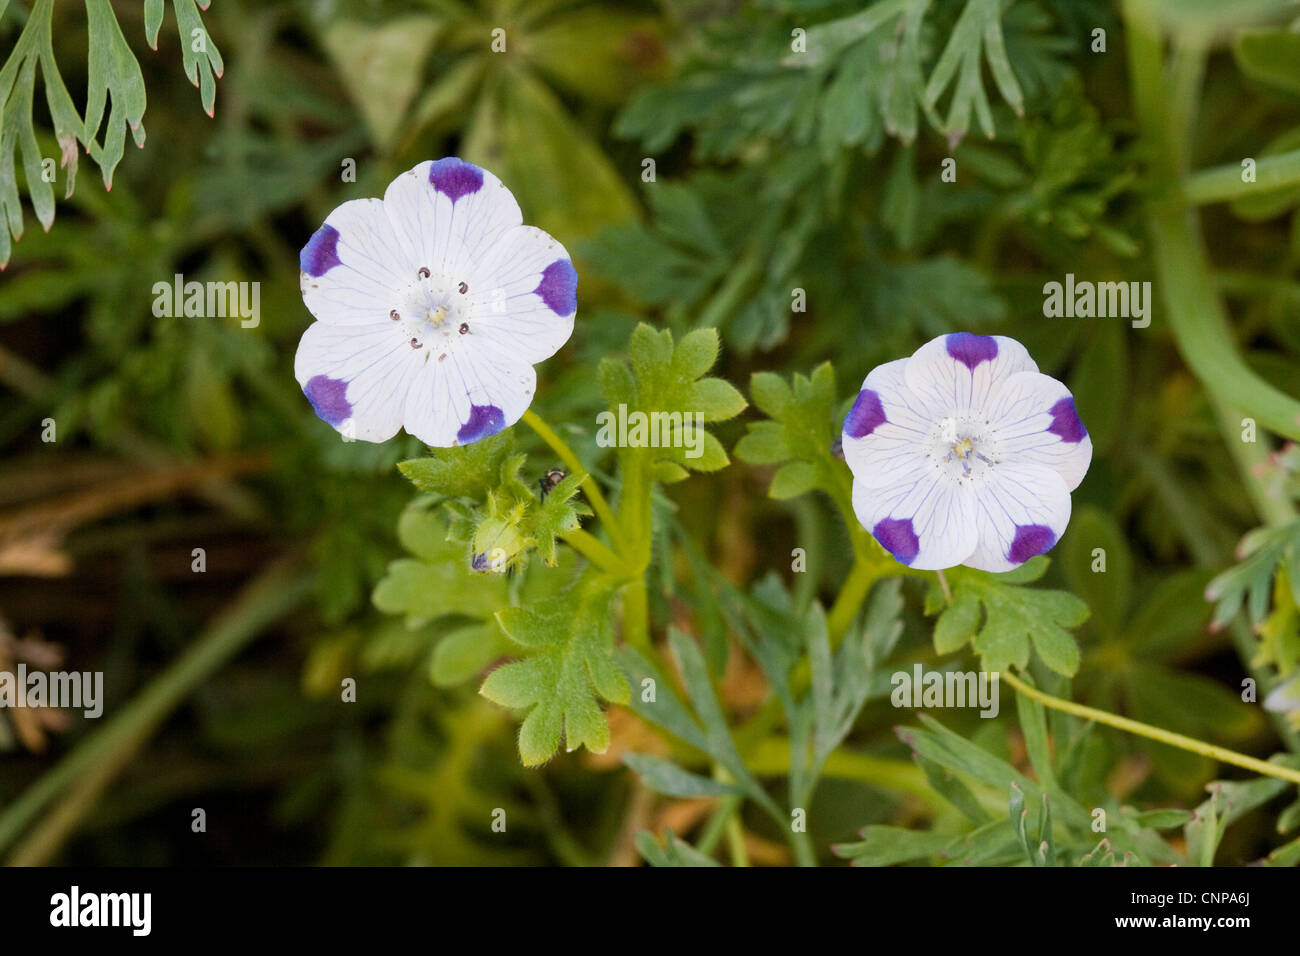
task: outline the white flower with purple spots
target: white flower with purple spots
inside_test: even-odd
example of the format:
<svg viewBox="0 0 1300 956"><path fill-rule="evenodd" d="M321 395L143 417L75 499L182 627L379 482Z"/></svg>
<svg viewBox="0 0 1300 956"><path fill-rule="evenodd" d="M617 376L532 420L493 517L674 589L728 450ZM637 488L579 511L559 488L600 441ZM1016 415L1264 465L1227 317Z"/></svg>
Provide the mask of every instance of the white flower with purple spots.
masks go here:
<svg viewBox="0 0 1300 956"><path fill-rule="evenodd" d="M403 428L430 446L449 447L483 439L515 423L529 406L537 384L533 365L553 355L571 336L576 312L577 275L563 246L542 230L522 224L521 210L509 190L491 173L454 157L421 163L391 182L383 198L350 200L333 211L300 252L301 288L305 304L317 320L304 333L296 354L295 375L319 417L345 435L372 442L386 441Z"/></svg>
<svg viewBox="0 0 1300 956"><path fill-rule="evenodd" d="M1006 572L1053 547L1064 532L1071 514L1071 494L1089 467L1093 446L1065 385L1040 372L1023 345L1007 337L955 333L935 338L908 357L879 366L868 375L843 427L843 450L854 476L853 507L860 521L897 560L916 569L939 570L962 564L990 572Z"/></svg>

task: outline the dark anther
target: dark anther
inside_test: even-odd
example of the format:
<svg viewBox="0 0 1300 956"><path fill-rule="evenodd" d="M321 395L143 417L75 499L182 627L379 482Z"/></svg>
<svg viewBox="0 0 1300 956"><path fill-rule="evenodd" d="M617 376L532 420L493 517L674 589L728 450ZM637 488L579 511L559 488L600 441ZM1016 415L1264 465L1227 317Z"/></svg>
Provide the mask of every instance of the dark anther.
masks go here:
<svg viewBox="0 0 1300 956"><path fill-rule="evenodd" d="M459 333L463 335L469 333L469 328L468 323L462 323L459 327Z"/></svg>
<svg viewBox="0 0 1300 956"><path fill-rule="evenodd" d="M410 340L410 344L413 349L417 349L422 347L422 344L419 343L417 338L413 338Z"/></svg>
<svg viewBox="0 0 1300 956"><path fill-rule="evenodd" d="M390 317L393 321L397 321L400 317L396 309L390 311Z"/></svg>
<svg viewBox="0 0 1300 956"><path fill-rule="evenodd" d="M428 278L430 275L430 270L426 267L421 267L418 271L419 276L422 278Z"/></svg>
<svg viewBox="0 0 1300 956"><path fill-rule="evenodd" d="M458 285L458 290L460 294L465 294L468 290L468 286L466 282L462 281Z"/></svg>

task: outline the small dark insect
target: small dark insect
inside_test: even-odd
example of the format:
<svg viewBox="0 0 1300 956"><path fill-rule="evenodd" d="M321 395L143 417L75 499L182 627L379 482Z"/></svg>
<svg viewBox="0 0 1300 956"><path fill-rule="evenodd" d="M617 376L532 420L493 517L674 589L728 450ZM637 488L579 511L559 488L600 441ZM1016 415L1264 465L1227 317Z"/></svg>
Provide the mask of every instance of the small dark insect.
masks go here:
<svg viewBox="0 0 1300 956"><path fill-rule="evenodd" d="M547 471L543 477L539 479L539 484L542 498L545 498L547 494L557 486L567 476L567 472L558 468L552 468Z"/></svg>
<svg viewBox="0 0 1300 956"><path fill-rule="evenodd" d="M421 267L418 271L419 276L422 278L428 278L430 275L430 270L426 267Z"/></svg>
<svg viewBox="0 0 1300 956"><path fill-rule="evenodd" d="M396 321L400 319L399 313L395 309L390 311L390 319Z"/></svg>
<svg viewBox="0 0 1300 956"><path fill-rule="evenodd" d="M459 327L459 333L463 335L469 333L469 328L468 323L462 323Z"/></svg>
<svg viewBox="0 0 1300 956"><path fill-rule="evenodd" d="M465 281L461 281L458 286L458 290L460 294L465 294L468 290L468 285Z"/></svg>

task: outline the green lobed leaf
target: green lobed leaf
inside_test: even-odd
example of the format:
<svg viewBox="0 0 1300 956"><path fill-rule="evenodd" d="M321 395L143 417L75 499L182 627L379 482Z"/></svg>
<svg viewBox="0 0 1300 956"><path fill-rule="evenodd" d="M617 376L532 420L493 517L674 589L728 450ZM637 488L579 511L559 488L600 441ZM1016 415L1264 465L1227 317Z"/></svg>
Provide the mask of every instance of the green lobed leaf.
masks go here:
<svg viewBox="0 0 1300 956"><path fill-rule="evenodd" d="M519 745L521 760L527 766L538 766L553 757L562 740L569 752L583 745L594 752L603 752L609 746L609 729L597 698L622 705L628 702L630 690L625 676L613 661L613 627L609 607L611 596L608 586L588 577L563 594L522 607L506 607L496 614L502 630L516 644L531 652L531 657L501 665L490 673L479 690L484 697L509 708L528 711L520 730Z"/></svg>
<svg viewBox="0 0 1300 956"><path fill-rule="evenodd" d="M1077 642L1065 628L1079 626L1088 616L1088 607L1081 599L1067 592L1026 588L1004 582L1007 575L996 575L962 569L954 574L954 602L976 599L984 606L985 618L974 643L985 670L998 671L1011 667L1023 671L1028 666L1031 648L1050 669L1066 676L1072 676L1078 669L1080 654ZM1037 575L1046 567L1045 562L1029 574Z"/></svg>
<svg viewBox="0 0 1300 956"><path fill-rule="evenodd" d="M503 463L514 448L513 432L506 431L471 444L436 450L433 456L399 462L398 468L419 490L439 493L449 497L480 496L484 489L494 486Z"/></svg>
<svg viewBox="0 0 1300 956"><path fill-rule="evenodd" d="M784 464L775 474L768 491L772 498L790 498L818 489L830 491L835 486L837 470L844 466L832 456L831 447L840 430L834 417L835 378L831 363L822 363L809 377L796 372L789 384L775 373L757 372L751 377L751 394L757 407L769 416L770 420L747 424L748 433L736 444L736 456L752 464Z"/></svg>

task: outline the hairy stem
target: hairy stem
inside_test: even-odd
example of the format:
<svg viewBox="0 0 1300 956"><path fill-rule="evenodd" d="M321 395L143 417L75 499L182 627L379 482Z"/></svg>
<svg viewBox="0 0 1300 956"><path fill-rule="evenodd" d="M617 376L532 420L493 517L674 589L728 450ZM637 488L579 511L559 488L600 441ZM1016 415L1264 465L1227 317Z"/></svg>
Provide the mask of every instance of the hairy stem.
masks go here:
<svg viewBox="0 0 1300 956"><path fill-rule="evenodd" d="M570 472L585 474L581 486L593 509L620 553L627 554L627 544L620 525L597 483L564 440L530 408L524 412L522 419L557 455Z"/></svg>
<svg viewBox="0 0 1300 956"><path fill-rule="evenodd" d="M562 539L596 566L609 573L618 577L624 577L626 573L625 562L602 542L581 528L561 535Z"/></svg>

